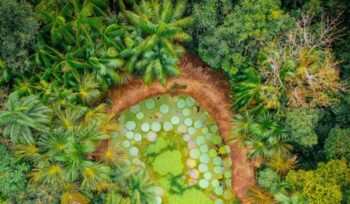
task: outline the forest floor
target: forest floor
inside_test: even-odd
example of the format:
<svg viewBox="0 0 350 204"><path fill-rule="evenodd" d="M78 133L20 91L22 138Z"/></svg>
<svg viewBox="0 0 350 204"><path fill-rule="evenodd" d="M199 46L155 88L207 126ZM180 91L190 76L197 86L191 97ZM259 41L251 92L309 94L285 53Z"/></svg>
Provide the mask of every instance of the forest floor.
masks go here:
<svg viewBox="0 0 350 204"><path fill-rule="evenodd" d="M108 96L113 102L110 111L115 113L117 116L124 110L136 104L145 99L167 94L174 95L188 95L194 98L208 113L215 121L226 144L230 144L230 139L234 124L232 120L233 113L231 109L232 103L232 99L230 93L230 86L226 77L221 73L206 66L197 58L190 54L186 54L179 63L181 71L181 75L169 79L166 86L161 85L158 81L148 86L139 78L130 79L128 83L114 88L109 91ZM255 182L254 168L252 167L252 163L246 156L246 150L241 148L239 144L231 144L232 174L232 183L235 194L240 200L244 199L246 192Z"/></svg>

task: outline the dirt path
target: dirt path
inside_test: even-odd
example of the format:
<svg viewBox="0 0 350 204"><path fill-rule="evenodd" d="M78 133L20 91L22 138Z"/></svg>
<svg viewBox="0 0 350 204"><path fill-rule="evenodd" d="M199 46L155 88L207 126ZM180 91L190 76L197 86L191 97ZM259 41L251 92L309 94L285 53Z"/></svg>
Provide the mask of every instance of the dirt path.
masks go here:
<svg viewBox="0 0 350 204"><path fill-rule="evenodd" d="M207 67L197 58L191 55L187 54L181 60L179 64L181 68L181 75L177 77L171 78L168 82L167 86L162 86L158 81L149 86L145 85L142 79L133 79L124 85L110 90L109 95L113 102L111 109L117 116L122 111L136 104L145 99L165 94L184 95L189 95L195 99L209 114L216 122L222 136L226 144L228 144L233 124L231 120L233 114L231 108L232 100L230 94L230 86L224 75ZM254 169L250 161L246 156L246 150L239 148L239 143L231 144L232 174L232 184L236 195L240 200L244 201L245 194L250 187L255 184L255 180Z"/></svg>

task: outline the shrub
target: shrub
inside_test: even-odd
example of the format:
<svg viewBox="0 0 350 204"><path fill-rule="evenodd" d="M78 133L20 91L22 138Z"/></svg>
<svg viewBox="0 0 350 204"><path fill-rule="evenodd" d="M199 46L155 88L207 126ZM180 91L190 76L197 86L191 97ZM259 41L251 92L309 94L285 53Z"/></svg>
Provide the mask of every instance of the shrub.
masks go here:
<svg viewBox="0 0 350 204"><path fill-rule="evenodd" d="M277 192L279 189L279 185L281 181L281 179L277 172L276 172L271 169L267 168L259 172L258 177L258 182L259 186L273 193Z"/></svg>
<svg viewBox="0 0 350 204"><path fill-rule="evenodd" d="M308 171L300 170L296 171L292 170L288 174L285 180L294 185L296 191L301 193L308 200L310 204L314 204L321 203L327 204L340 203L342 199L342 188L343 188L350 184L350 169L347 167L346 160L332 160L326 164L322 163L319 163L317 169Z"/></svg>
<svg viewBox="0 0 350 204"><path fill-rule="evenodd" d="M210 26L206 28L212 32L202 32L206 35L197 36L199 41L198 52L200 57L211 66L217 68L221 68L231 74L235 74L236 70L237 61L232 59L239 56L255 58L258 50L270 42L287 27L289 19L288 15L284 14L280 7L279 1L273 0L260 0L256 1L248 0L243 0L232 10L232 3L226 3L229 1L219 1L224 2L222 7L226 12L231 10L231 12L226 15L221 21L214 15L215 6L214 2L209 2L209 1L194 7L194 15L196 19L201 18L198 9L203 8L208 9L213 19L209 18L208 24L204 24L207 17L197 21L199 26ZM218 14L221 15L221 11L217 9Z"/></svg>
<svg viewBox="0 0 350 204"><path fill-rule="evenodd" d="M1 188L0 189L0 194L4 195L8 197L9 196L15 195L25 189L27 181L26 178L26 174L29 170L29 165L20 162L16 162L16 158L11 156L3 145L0 145L0 184Z"/></svg>
<svg viewBox="0 0 350 204"><path fill-rule="evenodd" d="M308 147L312 146L316 144L317 144L317 136L314 130L317 124L319 117L319 113L318 111L313 109L309 110L303 109L295 109L295 110L288 112L287 112L285 124L286 124L286 129L290 135L292 141L298 144Z"/></svg>
<svg viewBox="0 0 350 204"><path fill-rule="evenodd" d="M342 129L338 127L337 127L333 129L332 129L329 135L325 141L325 143L324 150L327 158L330 159L338 159L344 157L348 160L350 161L350 129Z"/></svg>
<svg viewBox="0 0 350 204"><path fill-rule="evenodd" d="M39 204L43 203L58 204L60 203L60 193L55 186L50 186L42 185L38 186L30 185L30 184L25 187L25 189L17 194L11 196L8 201L11 203L32 204Z"/></svg>
<svg viewBox="0 0 350 204"><path fill-rule="evenodd" d="M154 171L155 171L161 175L168 175L166 174L174 175L178 175L182 173L183 171L184 166L182 162L182 156L180 151L176 150L174 151L167 151L156 157L156 158L153 163L153 167Z"/></svg>
<svg viewBox="0 0 350 204"><path fill-rule="evenodd" d="M62 194L61 199L61 204L71 204L73 203L86 204L90 203L89 199L80 193L78 192L66 192Z"/></svg>
<svg viewBox="0 0 350 204"><path fill-rule="evenodd" d="M5 60L6 65L14 71L23 71L25 67L23 63L27 56L28 52L27 48L34 42L37 36L38 30L38 23L36 20L35 15L30 4L25 1L9 0L0 0L0 59Z"/></svg>

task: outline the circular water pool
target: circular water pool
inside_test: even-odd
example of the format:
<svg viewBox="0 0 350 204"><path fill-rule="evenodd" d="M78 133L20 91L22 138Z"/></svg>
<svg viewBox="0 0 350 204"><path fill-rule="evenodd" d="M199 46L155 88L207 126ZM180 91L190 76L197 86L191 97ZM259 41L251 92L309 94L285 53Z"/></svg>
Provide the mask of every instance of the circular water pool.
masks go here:
<svg viewBox="0 0 350 204"><path fill-rule="evenodd" d="M167 203L171 204L186 203L227 203L234 198L231 186L231 167L232 163L229 156L230 150L229 146L224 144L220 135L217 127L206 111L201 108L194 99L188 96L174 96L164 95L159 97L144 100L127 110L122 112L118 120L123 126L119 134L118 138L128 153L127 165L131 165L135 168L144 169L150 176L156 186L154 190L157 196L158 203Z"/></svg>

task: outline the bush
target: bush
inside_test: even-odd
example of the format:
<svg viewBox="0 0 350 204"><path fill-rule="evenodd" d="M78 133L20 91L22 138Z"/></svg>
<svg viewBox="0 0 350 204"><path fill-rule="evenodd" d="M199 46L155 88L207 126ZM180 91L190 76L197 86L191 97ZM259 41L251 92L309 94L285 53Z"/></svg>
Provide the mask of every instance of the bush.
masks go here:
<svg viewBox="0 0 350 204"><path fill-rule="evenodd" d="M275 0L260 0L256 1L248 0L243 0L232 10L233 5L227 1L217 1L222 3L220 9L215 8L216 5L214 1L208 1L194 6L193 13L197 21L193 24L197 26L194 32L203 30L203 34L195 36L199 42L198 49L199 55L203 61L216 68L221 68L230 73L235 70L234 64L237 64L236 60L230 61L239 56L255 58L259 49L269 43L285 29L289 24L290 19L288 15L284 14L280 7L279 1ZM206 17L202 18L202 12L207 11L211 12Z"/></svg>
<svg viewBox="0 0 350 204"><path fill-rule="evenodd" d="M62 194L61 199L61 204L71 204L73 203L86 204L90 203L89 199L80 193L78 192L66 192Z"/></svg>
<svg viewBox="0 0 350 204"><path fill-rule="evenodd" d="M276 172L271 169L267 168L259 172L258 177L258 182L259 186L273 193L277 192L279 189L279 185L281 181L281 179L277 172Z"/></svg>
<svg viewBox="0 0 350 204"><path fill-rule="evenodd" d="M350 184L350 170L347 166L346 160L332 160L326 164L322 163L319 163L317 169L308 171L301 170L295 171L294 170L290 171L286 177L287 182L291 183L295 188L296 191L301 193L305 198L307 198L310 204L314 204L321 203L328 204L340 203L342 199L342 189Z"/></svg>
<svg viewBox="0 0 350 204"><path fill-rule="evenodd" d="M37 36L38 30L38 23L36 20L35 15L30 4L24 1L10 0L0 0L0 59L5 60L6 65L14 71L22 71L25 67L23 63L27 56L28 52L27 48L34 42Z"/></svg>
<svg viewBox="0 0 350 204"><path fill-rule="evenodd" d="M15 195L25 189L27 181L26 178L26 174L29 170L29 165L20 162L16 162L16 158L12 157L8 152L4 146L0 145L0 156L1 154L0 163L0 195L10 196Z"/></svg>
<svg viewBox="0 0 350 204"><path fill-rule="evenodd" d="M312 146L316 144L317 144L317 136L314 130L317 123L319 119L319 114L317 110L313 109L309 110L304 109L295 109L295 110L288 112L286 116L286 122L285 120L286 128L287 132L289 133L292 140L294 142L300 145L308 147Z"/></svg>
<svg viewBox="0 0 350 204"><path fill-rule="evenodd" d="M332 129L330 133L325 142L324 150L327 158L330 159L338 159L344 157L348 160L350 161L350 129L342 129L338 127L337 127L333 129Z"/></svg>

